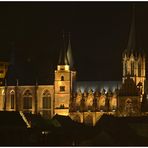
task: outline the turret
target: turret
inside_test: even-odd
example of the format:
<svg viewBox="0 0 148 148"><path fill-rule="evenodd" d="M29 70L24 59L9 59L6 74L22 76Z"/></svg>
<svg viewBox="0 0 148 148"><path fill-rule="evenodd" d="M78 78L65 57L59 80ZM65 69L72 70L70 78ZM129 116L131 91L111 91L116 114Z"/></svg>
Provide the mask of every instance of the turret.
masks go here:
<svg viewBox="0 0 148 148"><path fill-rule="evenodd" d="M137 86L139 82L142 83L142 94L144 93L144 89L145 73L145 56L143 52L140 48L136 39L137 36L136 35L135 28L136 30L135 23L135 7L133 6L132 22L130 28L129 36L128 40L127 47L123 52L122 56L123 60L122 59L123 65L123 75L122 77L123 83L128 76L133 79L136 84Z"/></svg>
<svg viewBox="0 0 148 148"><path fill-rule="evenodd" d="M67 48L66 49L65 42L65 38L63 33L63 43L61 47L59 61L57 66L57 70L55 70L55 80L54 84L55 88L55 93L54 110L54 114L65 115L69 115L69 110L70 100L72 96L73 85L73 81L75 74L73 70L72 72L72 65L73 67L72 58L71 50L70 37L69 39Z"/></svg>

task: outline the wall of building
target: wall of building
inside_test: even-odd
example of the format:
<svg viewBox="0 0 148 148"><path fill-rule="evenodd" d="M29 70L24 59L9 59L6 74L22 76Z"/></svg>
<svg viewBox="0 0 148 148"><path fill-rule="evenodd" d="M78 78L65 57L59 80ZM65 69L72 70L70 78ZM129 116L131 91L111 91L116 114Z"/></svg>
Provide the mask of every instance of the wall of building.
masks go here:
<svg viewBox="0 0 148 148"><path fill-rule="evenodd" d="M93 92L94 91L90 90L88 92L84 91L82 94L82 92L79 88L78 92L75 93L73 98L72 99L70 103L70 109L72 112L77 111L107 111L107 112L111 111L115 111L117 107L117 93L116 91L110 92L112 91L108 91L108 92L104 90L101 92L97 91Z"/></svg>
<svg viewBox="0 0 148 148"><path fill-rule="evenodd" d="M0 110L15 111L19 111L35 113L39 113L46 117L47 118L51 118L53 115L53 106L54 94L54 90L53 85L41 85L37 86L17 86L19 87L14 86L0 87ZM43 97L45 92L49 94L48 95L47 100L49 97L50 102L49 104L50 106L51 107L43 108ZM31 99L31 107L27 108L24 108L24 97L30 97ZM14 94L14 97L13 102L11 95ZM12 102L14 105L14 107L12 107Z"/></svg>
<svg viewBox="0 0 148 148"><path fill-rule="evenodd" d="M105 112L101 111L103 112L70 112L70 115L71 119L77 122L86 124L87 125L94 126L101 117L103 114L112 115L116 114L114 113L116 112Z"/></svg>
<svg viewBox="0 0 148 148"><path fill-rule="evenodd" d="M129 54L125 53L123 56L123 78L122 76L123 82L124 82L127 77L128 74L135 82L137 86L140 81L142 84L142 94L144 94L144 82L146 79L146 73L145 68L146 70L145 66L146 64L145 55L138 53L140 54L134 55L134 53Z"/></svg>

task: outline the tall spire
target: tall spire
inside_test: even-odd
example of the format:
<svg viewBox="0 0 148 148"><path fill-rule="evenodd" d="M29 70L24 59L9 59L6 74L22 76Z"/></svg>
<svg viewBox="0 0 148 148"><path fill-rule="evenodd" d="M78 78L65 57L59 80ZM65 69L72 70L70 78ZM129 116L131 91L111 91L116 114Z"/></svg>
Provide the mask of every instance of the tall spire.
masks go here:
<svg viewBox="0 0 148 148"><path fill-rule="evenodd" d="M70 66L70 68L73 68L73 62L72 51L71 46L70 35L70 31L69 34L68 38L69 36L68 41L67 55Z"/></svg>
<svg viewBox="0 0 148 148"><path fill-rule="evenodd" d="M127 51L133 51L137 49L135 49L136 47L136 38L135 25L135 6L133 3L132 8L132 21L130 29L128 43L127 47Z"/></svg>
<svg viewBox="0 0 148 148"><path fill-rule="evenodd" d="M63 30L62 37L62 43L63 47L62 45L60 52L59 60L58 64L61 65L69 65L69 64L66 52L65 43L65 37L64 32Z"/></svg>

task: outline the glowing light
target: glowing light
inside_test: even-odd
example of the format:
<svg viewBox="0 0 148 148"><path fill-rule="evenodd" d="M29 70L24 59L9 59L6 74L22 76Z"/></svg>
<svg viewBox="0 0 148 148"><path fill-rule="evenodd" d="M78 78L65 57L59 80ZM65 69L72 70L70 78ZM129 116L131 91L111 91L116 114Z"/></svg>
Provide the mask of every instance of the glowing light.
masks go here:
<svg viewBox="0 0 148 148"><path fill-rule="evenodd" d="M146 99L148 99L148 93L146 96Z"/></svg>
<svg viewBox="0 0 148 148"><path fill-rule="evenodd" d="M84 92L84 88L83 87L79 87L78 89L77 87L77 93L80 89L83 94Z"/></svg>
<svg viewBox="0 0 148 148"><path fill-rule="evenodd" d="M109 87L103 87L102 86L101 91L105 90L105 94L107 94L108 88Z"/></svg>
<svg viewBox="0 0 148 148"><path fill-rule="evenodd" d="M140 98L140 102L142 102L142 98L143 98L141 94Z"/></svg>
<svg viewBox="0 0 148 148"><path fill-rule="evenodd" d="M65 70L69 70L69 65L65 65Z"/></svg>
<svg viewBox="0 0 148 148"><path fill-rule="evenodd" d="M19 112L22 118L26 124L27 126L27 128L31 128L31 126L24 115L22 111Z"/></svg>
<svg viewBox="0 0 148 148"><path fill-rule="evenodd" d="M59 80L58 85L61 86L62 84L61 80L60 82Z"/></svg>
<svg viewBox="0 0 148 148"><path fill-rule="evenodd" d="M69 113L68 109L56 109L56 112L55 110L56 114L64 116L68 116L69 114Z"/></svg>
<svg viewBox="0 0 148 148"><path fill-rule="evenodd" d="M44 135L46 135L50 132L46 131L42 131L43 136Z"/></svg>
<svg viewBox="0 0 148 148"><path fill-rule="evenodd" d="M69 65L58 65L57 68L57 70L64 70L68 71L69 69Z"/></svg>
<svg viewBox="0 0 148 148"><path fill-rule="evenodd" d="M2 91L2 95L4 95L4 88Z"/></svg>
<svg viewBox="0 0 148 148"><path fill-rule="evenodd" d="M60 66L58 64L57 69L60 70Z"/></svg>

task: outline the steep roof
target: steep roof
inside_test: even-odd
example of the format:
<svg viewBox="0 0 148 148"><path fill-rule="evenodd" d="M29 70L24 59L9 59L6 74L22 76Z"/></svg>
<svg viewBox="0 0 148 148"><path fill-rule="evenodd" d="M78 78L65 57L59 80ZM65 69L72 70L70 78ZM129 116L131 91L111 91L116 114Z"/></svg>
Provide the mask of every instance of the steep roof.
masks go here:
<svg viewBox="0 0 148 148"><path fill-rule="evenodd" d="M132 19L132 23L131 23L129 35L127 47L127 51L134 50L135 50L136 39L136 35L135 28L136 30L135 25L135 9L133 5L133 10Z"/></svg>
<svg viewBox="0 0 148 148"><path fill-rule="evenodd" d="M19 128L20 127L27 128L27 127L24 121L19 113L20 112L6 111L0 111L0 119L1 119L0 123L0 127L2 128L6 127L13 128Z"/></svg>
<svg viewBox="0 0 148 148"><path fill-rule="evenodd" d="M60 54L58 64L61 65L69 65L69 61L68 61L66 48L65 43L65 39L64 32L62 38L61 43L62 41L61 45Z"/></svg>
<svg viewBox="0 0 148 148"><path fill-rule="evenodd" d="M135 83L132 78L131 79L128 75L127 79L125 79L124 83L122 85L120 90L119 91L119 95L122 96L139 96L139 92L138 88L137 88Z"/></svg>
<svg viewBox="0 0 148 148"><path fill-rule="evenodd" d="M123 54L123 56L126 52L127 56L131 55L132 52L134 55L138 55L139 53L143 53L143 49L142 51L141 48L139 44L140 40L139 42L139 38L137 41L137 36L138 38L137 34L136 29L137 31L136 22L136 11L134 3L132 6L132 20L130 26L129 35L126 49L124 50Z"/></svg>
<svg viewBox="0 0 148 148"><path fill-rule="evenodd" d="M72 53L71 43L70 38L70 32L69 34L68 44L67 51L67 55L69 64L71 69L75 68L72 66L74 65Z"/></svg>

